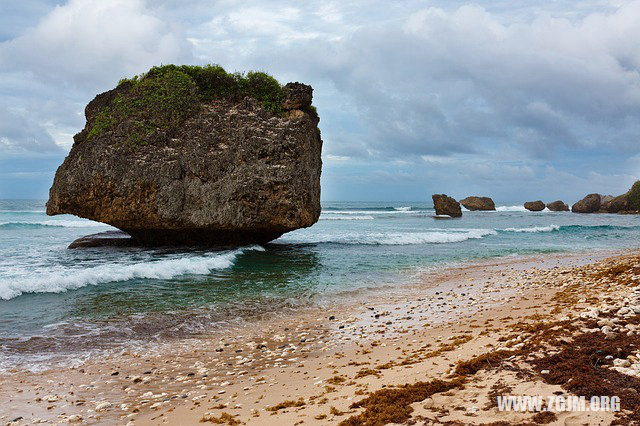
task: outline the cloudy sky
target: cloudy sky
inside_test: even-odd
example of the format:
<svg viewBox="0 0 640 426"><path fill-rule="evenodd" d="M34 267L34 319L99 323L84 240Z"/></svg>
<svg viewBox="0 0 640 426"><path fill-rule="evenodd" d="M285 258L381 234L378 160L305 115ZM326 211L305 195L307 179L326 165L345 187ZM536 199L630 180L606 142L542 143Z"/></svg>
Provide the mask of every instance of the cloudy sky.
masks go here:
<svg viewBox="0 0 640 426"><path fill-rule="evenodd" d="M574 201L589 192L622 194L640 174L640 1L558 0L519 2L500 0L470 3L454 1L322 1L109 0L0 0L0 198L46 198L54 173L72 145L72 136L84 126L83 107L98 93L112 88L121 77L139 74L155 64L180 63L199 64L218 63L230 71L265 70L283 82L299 81L312 84L324 142L323 200L428 200L433 192L445 192L456 197L491 194L500 204L533 199Z"/></svg>

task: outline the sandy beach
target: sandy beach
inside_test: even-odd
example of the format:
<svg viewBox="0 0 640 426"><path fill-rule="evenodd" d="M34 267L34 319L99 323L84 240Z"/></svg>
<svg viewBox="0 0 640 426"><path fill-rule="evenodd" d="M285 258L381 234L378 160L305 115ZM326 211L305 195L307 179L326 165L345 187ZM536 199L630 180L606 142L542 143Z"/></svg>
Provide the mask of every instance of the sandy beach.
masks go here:
<svg viewBox="0 0 640 426"><path fill-rule="evenodd" d="M64 423L154 425L161 424L184 425L208 422L215 424L334 424L353 425L397 423L422 424L609 424L615 420L630 424L640 380L637 349L640 318L640 254L632 252L585 255L557 255L484 261L422 274L413 285L366 292L342 303L267 318L217 334L166 342L151 349L129 351L92 359L77 367L36 372L15 371L0 378L0 419L6 424ZM555 395L616 395L620 396L622 412L499 412L496 405L496 395ZM599 359L591 371L583 365L573 341L584 342L586 352L598 347L589 357Z"/></svg>
<svg viewBox="0 0 640 426"><path fill-rule="evenodd" d="M640 425L640 0L521 2L408 0L399 2L142 0L0 0L0 426L52 425L147 426L326 426L440 425L445 426Z"/></svg>

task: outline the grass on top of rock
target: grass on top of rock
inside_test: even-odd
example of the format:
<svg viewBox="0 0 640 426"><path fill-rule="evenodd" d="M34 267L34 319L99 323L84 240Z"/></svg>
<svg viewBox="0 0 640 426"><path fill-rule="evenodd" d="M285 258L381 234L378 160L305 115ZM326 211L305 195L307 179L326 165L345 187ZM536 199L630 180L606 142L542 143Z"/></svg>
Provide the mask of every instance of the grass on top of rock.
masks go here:
<svg viewBox="0 0 640 426"><path fill-rule="evenodd" d="M274 114L281 114L284 89L275 78L263 72L228 73L218 65L197 66L187 65L165 65L151 68L147 73L120 81L117 88L118 92L109 105L99 112L91 124L86 139L91 140L109 131L116 131L122 134L126 143L132 146L139 146L157 138L170 137L184 121L198 111L202 103L217 99L240 100L247 96L254 98L260 102L264 108Z"/></svg>
<svg viewBox="0 0 640 426"><path fill-rule="evenodd" d="M632 186L628 194L628 204L630 210L640 210L640 181L636 181Z"/></svg>

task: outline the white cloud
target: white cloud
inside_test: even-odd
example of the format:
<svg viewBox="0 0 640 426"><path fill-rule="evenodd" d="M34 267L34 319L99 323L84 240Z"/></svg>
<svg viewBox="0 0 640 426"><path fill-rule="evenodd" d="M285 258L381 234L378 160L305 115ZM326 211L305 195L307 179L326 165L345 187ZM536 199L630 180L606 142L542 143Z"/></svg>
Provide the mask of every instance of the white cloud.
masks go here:
<svg viewBox="0 0 640 426"><path fill-rule="evenodd" d="M58 6L34 27L15 39L0 43L0 70L15 69L26 69L41 79L53 84L79 85L89 87L114 83L114 75L127 76L141 72L155 64L189 60L191 46L175 27L153 15L146 7L142 0L72 0L62 6Z"/></svg>
<svg viewBox="0 0 640 426"><path fill-rule="evenodd" d="M27 112L17 109L7 108L0 104L0 158L2 154L22 153L26 152L41 153L61 152L60 147L56 145L50 134L46 131L45 127L33 120L30 120Z"/></svg>

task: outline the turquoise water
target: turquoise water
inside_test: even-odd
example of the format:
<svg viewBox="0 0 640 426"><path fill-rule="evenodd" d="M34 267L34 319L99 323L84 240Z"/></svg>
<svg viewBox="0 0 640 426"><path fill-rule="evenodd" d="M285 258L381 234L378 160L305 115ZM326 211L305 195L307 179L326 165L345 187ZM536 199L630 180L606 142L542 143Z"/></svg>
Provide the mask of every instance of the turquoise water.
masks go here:
<svg viewBox="0 0 640 426"><path fill-rule="evenodd" d="M547 253L637 248L640 235L640 217L603 214L593 215L547 212L528 212L519 207L501 207L495 212L464 212L463 219L434 220L431 203L324 203L320 222L312 227L287 234L270 244L221 251L168 249L104 248L68 250L67 244L79 237L113 228L71 216L46 217L42 200L0 200L0 369L22 364L46 363L60 355L88 354L95 350L121 347L129 343L190 336L271 313L325 303L368 289L390 284L401 286L411 280L419 270L474 259Z"/></svg>

